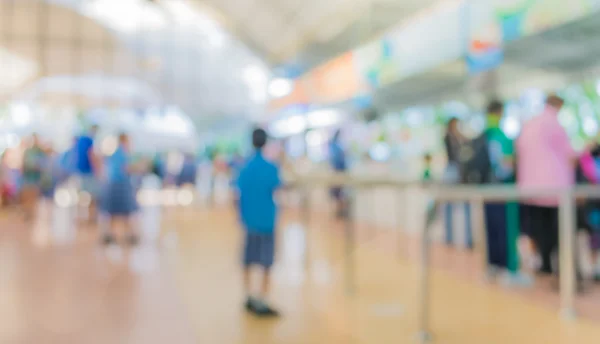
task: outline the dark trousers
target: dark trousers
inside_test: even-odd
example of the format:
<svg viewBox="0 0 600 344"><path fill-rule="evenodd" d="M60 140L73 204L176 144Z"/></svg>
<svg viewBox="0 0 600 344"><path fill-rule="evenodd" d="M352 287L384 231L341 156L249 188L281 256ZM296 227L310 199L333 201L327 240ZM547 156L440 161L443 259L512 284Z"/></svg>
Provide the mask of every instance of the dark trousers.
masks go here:
<svg viewBox="0 0 600 344"><path fill-rule="evenodd" d="M486 203L484 208L485 210L485 222L487 235L488 263L492 266L503 268L508 268L507 226L506 205L505 203Z"/></svg>
<svg viewBox="0 0 600 344"><path fill-rule="evenodd" d="M526 208L526 212L527 222L529 226L530 234L536 244L537 248L542 260L541 272L552 273L551 256L558 249L559 237L558 208L556 207L549 207L528 205Z"/></svg>

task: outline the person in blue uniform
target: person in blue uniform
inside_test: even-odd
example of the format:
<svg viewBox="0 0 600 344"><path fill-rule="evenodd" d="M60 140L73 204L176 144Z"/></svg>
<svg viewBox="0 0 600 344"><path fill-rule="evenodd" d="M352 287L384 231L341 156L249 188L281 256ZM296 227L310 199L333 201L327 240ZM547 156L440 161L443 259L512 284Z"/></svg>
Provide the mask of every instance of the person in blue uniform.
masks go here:
<svg viewBox="0 0 600 344"><path fill-rule="evenodd" d="M347 164L345 152L341 142L341 130L337 130L329 143L329 157L331 166L336 173L345 173L347 170ZM336 204L336 217L343 218L347 215L347 204L344 189L340 186L335 186L329 191Z"/></svg>
<svg viewBox="0 0 600 344"><path fill-rule="evenodd" d="M119 134L119 146L112 155L106 158L105 163L106 179L106 184L103 189L102 202L102 209L110 218L110 228L108 232L104 233L102 240L107 245L115 242L114 232L118 220L123 220L127 226L128 232L127 240L132 245L137 244L139 240L138 236L130 220L130 216L138 209L134 189L131 179L131 175L137 168L130 162L129 145L129 140L127 134Z"/></svg>
<svg viewBox="0 0 600 344"><path fill-rule="evenodd" d="M270 283L270 270L273 264L275 249L275 231L277 212L274 195L281 184L278 167L263 156L262 150L267 141L267 133L261 129L255 129L252 134L252 142L255 149L255 153L240 170L237 184L239 195L239 210L241 223L245 232L245 239L243 255L244 275L244 284L247 297L246 309L260 316L277 316L278 312L268 306L265 300L268 295ZM253 296L251 290L251 266L257 266L263 269L262 287L259 295Z"/></svg>
<svg viewBox="0 0 600 344"><path fill-rule="evenodd" d="M97 125L93 125L87 133L76 138L74 149L75 170L81 181L81 190L87 193L91 196L92 200L89 207L89 218L90 222L94 222L96 219L96 205L98 190L97 169L97 159L94 153L95 138L99 128Z"/></svg>
<svg viewBox="0 0 600 344"><path fill-rule="evenodd" d="M188 185L196 186L197 166L195 158L193 154L187 153L189 154L185 154L183 163L180 171L176 178L176 186L181 187Z"/></svg>

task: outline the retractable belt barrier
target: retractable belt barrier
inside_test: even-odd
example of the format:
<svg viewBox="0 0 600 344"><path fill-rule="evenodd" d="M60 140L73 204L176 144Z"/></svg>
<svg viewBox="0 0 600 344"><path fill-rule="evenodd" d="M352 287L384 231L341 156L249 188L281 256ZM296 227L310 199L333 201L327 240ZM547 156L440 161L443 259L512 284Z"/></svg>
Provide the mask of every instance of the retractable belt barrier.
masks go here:
<svg viewBox="0 0 600 344"><path fill-rule="evenodd" d="M478 245L487 264L487 259L483 203L488 202L499 202L518 201L543 197L557 197L559 201L559 235L560 303L562 316L569 321L576 317L574 306L576 288L575 247L576 217L575 200L580 198L593 199L600 199L600 186L578 186L562 189L520 189L513 185L484 185L480 186L464 185L455 185L415 182L408 182L400 179L380 177L361 177L344 174L329 174L298 176L288 184L293 188L301 190L304 197L302 204L305 224L308 233L310 206L310 190L315 188L344 187L356 190L377 187L389 187L401 189L417 186L426 188L435 204L442 202L459 201L471 203L473 210L473 226L479 237L483 239L483 244ZM419 337L422 342L431 340L430 327L430 258L431 249L430 226L426 223L421 236L422 242L419 307ZM345 281L348 292L355 292L355 234L354 215L351 210L346 218L345 235L346 258L345 267ZM348 208L352 209L354 199L351 194L348 201Z"/></svg>

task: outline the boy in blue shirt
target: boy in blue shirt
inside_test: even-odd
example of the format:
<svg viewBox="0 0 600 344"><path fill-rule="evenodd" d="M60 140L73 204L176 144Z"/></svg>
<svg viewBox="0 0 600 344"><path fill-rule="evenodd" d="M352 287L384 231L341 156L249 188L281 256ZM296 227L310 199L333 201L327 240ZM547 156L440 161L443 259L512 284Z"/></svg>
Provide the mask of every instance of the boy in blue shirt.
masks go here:
<svg viewBox="0 0 600 344"><path fill-rule="evenodd" d="M243 256L245 289L247 297L246 309L260 316L278 316L278 312L269 307L264 301L268 293L270 284L270 269L273 263L275 247L275 229L277 210L274 198L275 192L281 184L278 168L273 163L266 160L261 153L267 141L267 133L261 129L256 129L252 134L252 142L256 152L241 169L238 177L237 184L239 195L239 209L241 222L245 231L245 240ZM261 294L257 297L251 296L250 275L250 266L260 266L263 270L263 276Z"/></svg>

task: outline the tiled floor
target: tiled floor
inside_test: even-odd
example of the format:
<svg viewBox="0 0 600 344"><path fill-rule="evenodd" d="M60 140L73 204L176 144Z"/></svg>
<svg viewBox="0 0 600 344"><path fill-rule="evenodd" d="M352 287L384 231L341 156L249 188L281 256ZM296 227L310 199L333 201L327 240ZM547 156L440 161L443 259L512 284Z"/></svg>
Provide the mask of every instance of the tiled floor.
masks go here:
<svg viewBox="0 0 600 344"><path fill-rule="evenodd" d="M3 213L0 222L0 343L184 343L247 344L260 343L411 343L417 335L418 295L417 240L384 229L359 224L354 257L356 291L350 296L346 291L346 266L343 227L322 214L314 213L308 232L300 223L295 210L287 210L281 219L277 263L275 267L272 300L283 313L282 319L265 321L251 317L242 310L243 295L239 265L240 232L233 211L227 208L199 208L181 209L144 209L139 218L145 237L144 244L134 249L119 247L100 249L96 242L97 234L93 228L75 228L69 209L48 207L34 226L25 226L14 212ZM596 343L600 335L600 323L584 319L571 323L561 320L554 305L556 297L550 289L538 288L532 291L509 291L484 283L476 255L437 247L432 287L432 328L438 343L583 343ZM589 303L595 301L597 294L589 294ZM307 248L309 265L305 265Z"/></svg>

